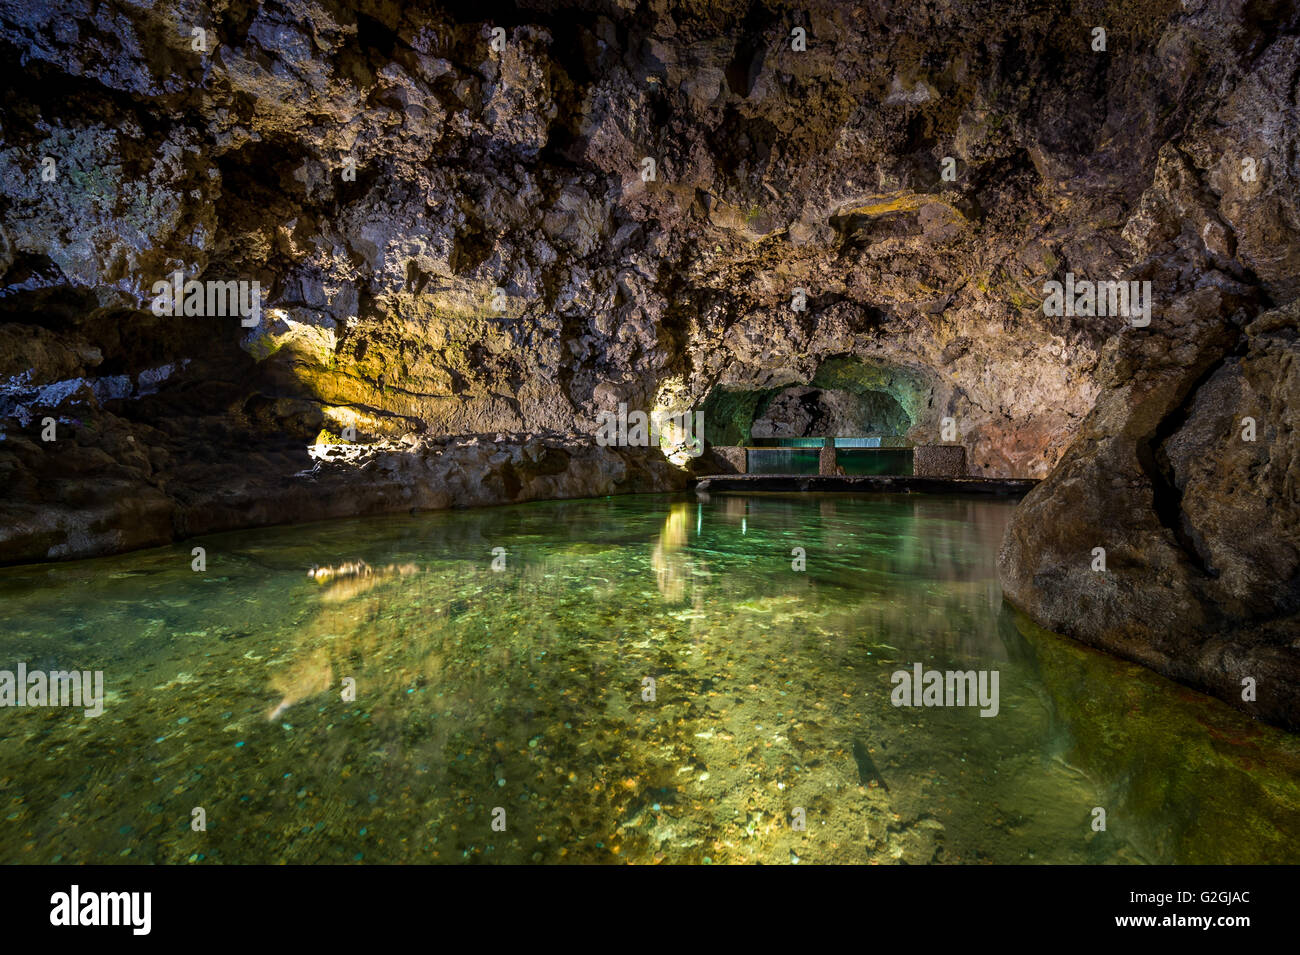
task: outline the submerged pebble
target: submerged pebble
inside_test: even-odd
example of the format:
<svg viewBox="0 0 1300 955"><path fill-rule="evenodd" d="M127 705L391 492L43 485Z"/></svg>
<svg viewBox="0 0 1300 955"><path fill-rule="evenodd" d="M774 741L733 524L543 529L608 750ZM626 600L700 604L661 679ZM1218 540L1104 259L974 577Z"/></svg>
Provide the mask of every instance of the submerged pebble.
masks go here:
<svg viewBox="0 0 1300 955"><path fill-rule="evenodd" d="M91 622L82 638L118 677L118 697L98 720L58 720L18 711L45 735L0 742L0 781L22 779L61 799L8 804L6 819L24 835L0 841L0 861L22 861L26 839L59 862L199 862L189 812L202 805L208 817L202 844L214 862L674 862L734 863L1134 861L1140 857L1118 829L1103 840L1078 840L1078 805L1095 806L1106 787L1159 767L1227 829L1198 837L1237 847L1252 826L1300 846L1300 825L1286 808L1300 801L1300 748L1280 735L1197 706L1154 681L1134 681L1124 665L1013 625L996 598L996 552L1008 504L949 500L718 500L699 508L656 497L617 497L604 504L549 505L231 534L227 546L256 542L259 562L221 588L199 588L187 568L118 578L92 599L59 589L65 605L7 596L0 615L61 639L63 614ZM999 668L1004 704L996 721L962 709L893 707L887 651L934 668ZM1127 755L1115 765L1061 766L1052 747L1061 727L1086 744L1102 738ZM1130 832L1189 831L1172 806L1131 805ZM1247 747L1265 797L1223 810ZM302 567L355 560L363 553L371 574L317 583ZM127 783L100 796L84 772L102 757ZM497 573L466 541L501 540L512 559ZM864 740L883 785L861 785L853 741ZM809 577L793 572L784 556L796 540L809 549ZM168 637L218 627L197 654ZM120 832L116 846L83 837L92 825ZM1145 838L1175 863L1186 843ZM152 607L149 587L162 587L175 605ZM127 571L145 555L125 555L105 563ZM1106 686L1124 687L1123 706L1108 704ZM794 809L806 811L807 830L791 831ZM356 698L341 697L343 677L356 678ZM1077 684L1100 688L1079 708ZM645 676L656 679L654 699L643 698Z"/></svg>

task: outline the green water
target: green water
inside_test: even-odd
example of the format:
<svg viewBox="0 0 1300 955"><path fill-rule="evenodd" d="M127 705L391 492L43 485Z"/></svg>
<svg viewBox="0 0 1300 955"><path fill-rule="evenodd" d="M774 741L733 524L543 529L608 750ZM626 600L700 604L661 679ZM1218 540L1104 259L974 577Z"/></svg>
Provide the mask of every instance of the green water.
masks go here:
<svg viewBox="0 0 1300 955"><path fill-rule="evenodd" d="M909 476L913 474L913 453L911 449L849 449L837 451L837 463L848 476L867 475L905 475Z"/></svg>
<svg viewBox="0 0 1300 955"><path fill-rule="evenodd" d="M747 453L747 472L755 474L793 474L816 475L819 470L820 451L815 449L785 448L750 448Z"/></svg>
<svg viewBox="0 0 1300 955"><path fill-rule="evenodd" d="M711 501L643 496L338 522L228 534L108 559L0 570L0 668L103 670L108 700L98 719L69 708L0 708L0 858L5 862L647 862L884 863L1300 861L1300 748L1295 737L1250 721L1221 704L1021 622L1000 602L994 558L1011 502L925 497L715 496ZM989 719L971 707L895 708L889 674L917 662L926 668L999 671L1000 712ZM370 572L312 579L307 569L360 560ZM206 548L206 572L191 571L193 546ZM806 570L792 569L794 547L805 550ZM1096 807L1106 810L1106 830L1093 830ZM504 548L504 569L493 570L494 548ZM194 831L195 808L206 816L206 831ZM861 775L857 749L876 769Z"/></svg>

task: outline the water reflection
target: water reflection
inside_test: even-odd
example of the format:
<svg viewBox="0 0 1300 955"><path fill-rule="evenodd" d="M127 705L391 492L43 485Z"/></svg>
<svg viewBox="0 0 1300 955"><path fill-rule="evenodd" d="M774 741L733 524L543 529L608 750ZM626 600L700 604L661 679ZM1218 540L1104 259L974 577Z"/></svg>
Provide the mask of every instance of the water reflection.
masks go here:
<svg viewBox="0 0 1300 955"><path fill-rule="evenodd" d="M110 559L0 571L0 659L105 670L109 701L104 717L88 721L63 711L0 711L0 857L7 861L502 861L1029 862L1252 861L1294 859L1300 839L1296 741L1143 672L1017 622L1001 603L993 561L1010 506L1004 501L900 497L717 495L710 502L652 497L570 502L274 529L208 538L209 572L190 572L188 545ZM928 668L1000 671L1002 706L993 720L967 710L893 708L890 672L920 661ZM203 804L214 823L201 839L186 828L190 807ZM1092 833L1088 813L1097 804L1116 807L1107 833ZM809 832L793 832L787 818L796 805L809 815ZM493 808L509 813L507 832L491 830ZM864 762L889 786L862 785Z"/></svg>
<svg viewBox="0 0 1300 955"><path fill-rule="evenodd" d="M693 560L681 551L687 543L690 507L685 501L671 506L662 528L651 551L651 563L656 575L658 590L669 603L684 600L687 585L692 579Z"/></svg>
<svg viewBox="0 0 1300 955"><path fill-rule="evenodd" d="M307 575L318 583L326 586L321 595L323 602L332 603L345 601L365 593L386 578L393 576L408 576L419 572L418 568L410 562L401 565L391 564L375 569L361 560L328 567L312 566Z"/></svg>

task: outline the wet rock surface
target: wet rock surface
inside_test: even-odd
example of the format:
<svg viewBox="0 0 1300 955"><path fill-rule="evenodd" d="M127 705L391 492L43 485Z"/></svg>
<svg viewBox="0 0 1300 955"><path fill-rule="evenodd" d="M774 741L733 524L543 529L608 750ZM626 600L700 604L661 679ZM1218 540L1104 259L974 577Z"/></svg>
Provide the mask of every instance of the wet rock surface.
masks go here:
<svg viewBox="0 0 1300 955"><path fill-rule="evenodd" d="M1103 368L1126 379L1104 393L1081 435L1053 474L1027 496L1011 522L1002 550L1001 577L1005 596L1046 626L1147 665L1272 721L1300 728L1300 618L1300 490L1300 446L1288 411L1300 396L1296 304L1265 313L1242 327L1240 312L1219 320L1223 302L1216 289L1195 295L1182 315L1205 320L1181 345L1165 336L1148 337L1142 362L1116 352Z"/></svg>
<svg viewBox="0 0 1300 955"><path fill-rule="evenodd" d="M195 463L154 448L158 468L132 443L115 459L97 445L66 442L54 454L23 438L11 439L9 452L18 464L10 486L21 500L0 504L0 551L12 563L109 554L233 528L314 521L349 516L680 489L689 479L656 449L596 447L554 436L500 434L442 439L413 438L370 445L318 445L305 469L293 450L269 449Z"/></svg>

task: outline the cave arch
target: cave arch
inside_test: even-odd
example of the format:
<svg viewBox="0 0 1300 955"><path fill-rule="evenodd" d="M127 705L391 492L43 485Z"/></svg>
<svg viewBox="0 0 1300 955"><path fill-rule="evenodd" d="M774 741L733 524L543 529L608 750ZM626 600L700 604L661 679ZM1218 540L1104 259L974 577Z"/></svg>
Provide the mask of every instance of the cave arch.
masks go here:
<svg viewBox="0 0 1300 955"><path fill-rule="evenodd" d="M898 437L906 434L913 423L896 399L886 391L867 390L859 392L839 389L824 389L809 385L789 387L771 396L751 425L751 439L818 437Z"/></svg>
<svg viewBox="0 0 1300 955"><path fill-rule="evenodd" d="M906 435L928 418L935 389L927 374L914 368L847 355L826 358L811 377L791 376L779 384L748 388L742 383L715 386L703 401L705 443L714 446L750 445L756 438L776 437ZM788 404L799 404L807 414L799 416ZM832 430L854 429L835 435Z"/></svg>

